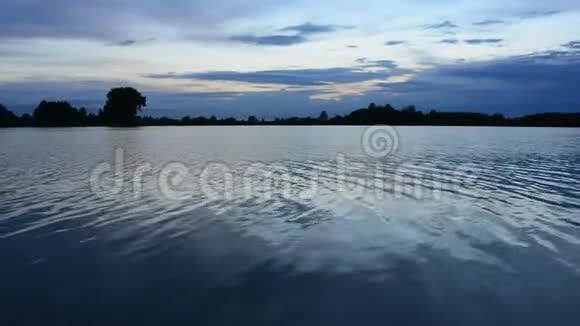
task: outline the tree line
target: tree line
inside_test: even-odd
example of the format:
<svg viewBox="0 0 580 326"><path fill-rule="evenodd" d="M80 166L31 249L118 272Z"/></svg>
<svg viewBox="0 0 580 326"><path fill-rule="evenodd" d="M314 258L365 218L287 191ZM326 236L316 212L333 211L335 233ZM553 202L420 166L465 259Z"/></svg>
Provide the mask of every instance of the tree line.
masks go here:
<svg viewBox="0 0 580 326"><path fill-rule="evenodd" d="M378 124L399 125L456 126L527 126L550 127L580 127L580 113L547 113L530 115L514 118L507 118L500 114L487 115L482 113L464 112L445 112L431 111L427 113L417 110L415 106L409 106L401 109L397 109L390 105L377 105L372 103L366 108L358 109L344 116L338 115L331 118L325 110L316 117L301 117L279 118L272 120L261 119L255 116L251 116L246 119L206 117L193 117L187 116L180 119L165 117L138 116L139 112L146 106L146 97L134 88L113 88L108 94L105 106L96 113L90 113L84 108L76 108L66 101L42 101L34 111L32 115L26 114L19 116L10 111L0 103L0 127L59 127L82 126L196 126L217 125L221 126L244 125L374 125Z"/></svg>
<svg viewBox="0 0 580 326"><path fill-rule="evenodd" d="M138 114L146 104L146 98L140 92L133 88L128 87L111 89L107 95L106 105L96 113L90 113L83 107L77 109L68 102L64 101L42 101L31 114L25 114L18 116L7 109L4 105L0 104L0 127L62 127L85 126L135 126L139 125L139 119Z"/></svg>

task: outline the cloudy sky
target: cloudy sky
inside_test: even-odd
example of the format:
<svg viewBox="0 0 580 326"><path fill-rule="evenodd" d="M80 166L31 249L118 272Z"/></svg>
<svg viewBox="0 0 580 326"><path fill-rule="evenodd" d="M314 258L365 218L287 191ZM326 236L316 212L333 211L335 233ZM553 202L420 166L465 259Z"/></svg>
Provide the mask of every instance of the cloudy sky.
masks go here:
<svg viewBox="0 0 580 326"><path fill-rule="evenodd" d="M40 100L68 100L78 106L97 109L103 105L105 94L112 86L135 86L148 97L147 114L159 116L208 115L246 117L251 114L267 118L297 115L317 115L322 109L338 115L366 105L371 102L399 105L415 104L422 110L499 112L508 115L552 111L580 111L580 27L580 2L576 0L484 0L413 0L401 1L379 0L210 0L0 0L0 102L19 113L30 112Z"/></svg>

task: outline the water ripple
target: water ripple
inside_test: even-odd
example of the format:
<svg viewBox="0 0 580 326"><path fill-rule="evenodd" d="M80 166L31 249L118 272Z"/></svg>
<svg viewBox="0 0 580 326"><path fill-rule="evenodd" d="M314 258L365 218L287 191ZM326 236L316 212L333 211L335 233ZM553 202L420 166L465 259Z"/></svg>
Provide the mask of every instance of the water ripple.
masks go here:
<svg viewBox="0 0 580 326"><path fill-rule="evenodd" d="M72 148L34 146L25 153L18 153L14 146L3 147L0 199L0 241L16 241L21 238L53 236L63 233L84 234L77 242L85 246L95 242L119 243L117 255L155 255L156 246L164 241L191 241L209 229L233 233L236 237L258 239L272 250L282 253L278 259L299 269L308 270L334 265L337 270L347 271L387 268L382 261L386 255L396 255L419 261L421 248L443 251L458 260L481 262L510 272L518 268L511 261L480 247L498 245L517 250L538 246L556 255L552 258L573 266L580 264L578 257L569 257L563 248L580 245L580 172L578 147L537 147L531 138L528 147L519 148L514 144L498 144L482 136L477 149L448 143L437 151L432 148L442 139L417 139L411 134L406 148L427 149L402 151L399 155L381 161L363 156L361 152L338 142L309 147L301 153L298 145L287 139L276 148L253 148L250 157L241 159L224 154L231 146L250 146L242 141L213 143L214 152L202 147L213 160L195 159L203 155L196 146L184 141L179 149L155 142L149 147L140 144L140 139L115 138L110 144L103 144L107 137L86 140L89 145ZM161 197L155 178L146 178L143 195L137 196L131 190L133 171L144 164L151 163L156 176L168 162L184 162L193 174L180 186L190 191L186 197L176 201ZM124 174L117 176L128 189L105 196L91 192L88 176L97 163L110 161L116 144L132 144L123 163ZM224 162L230 170L237 186L224 198L213 198L204 192L199 182L200 172L211 162ZM262 167L243 187L246 167L261 161ZM224 188L223 178L216 174L210 185ZM56 132L47 141L36 137L35 142L59 141ZM46 157L43 163L31 160L33 156ZM137 137L129 131L122 137ZM249 196L246 186L254 190ZM293 157L286 156L291 150Z"/></svg>

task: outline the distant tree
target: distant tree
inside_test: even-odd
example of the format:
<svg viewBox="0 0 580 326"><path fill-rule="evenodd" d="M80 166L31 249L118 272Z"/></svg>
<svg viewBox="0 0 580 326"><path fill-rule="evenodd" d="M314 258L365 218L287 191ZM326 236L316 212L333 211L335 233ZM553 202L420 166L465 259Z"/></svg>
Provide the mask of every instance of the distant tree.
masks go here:
<svg viewBox="0 0 580 326"><path fill-rule="evenodd" d="M27 113L22 115L20 121L21 119L21 124L24 126L32 126L34 123L33 117L29 114Z"/></svg>
<svg viewBox="0 0 580 326"><path fill-rule="evenodd" d="M190 116L186 116L181 119L182 124L186 125L190 125L192 122L192 120Z"/></svg>
<svg viewBox="0 0 580 326"><path fill-rule="evenodd" d="M100 120L99 116L98 116L93 113L88 113L85 120L84 119L84 124L90 126L100 125Z"/></svg>
<svg viewBox="0 0 580 326"><path fill-rule="evenodd" d="M54 102L42 101L34 111L33 114L34 123L40 126L73 126L82 124L79 112L69 103L65 101Z"/></svg>
<svg viewBox="0 0 580 326"><path fill-rule="evenodd" d="M415 105L412 105L408 106L402 110L402 112L407 113L411 113L413 114L417 112L416 107Z"/></svg>
<svg viewBox="0 0 580 326"><path fill-rule="evenodd" d="M394 112L397 110L390 104L386 104L384 108L386 110L390 112Z"/></svg>
<svg viewBox="0 0 580 326"><path fill-rule="evenodd" d="M146 98L140 92L133 88L129 87L122 88L117 88L111 89L107 95L107 101L102 113L102 117L105 123L117 125L135 125L137 121L137 115L143 107L146 107Z"/></svg>
<svg viewBox="0 0 580 326"><path fill-rule="evenodd" d="M492 118L495 120L499 121L504 120L505 120L505 119L504 115L497 113L495 114L493 114Z"/></svg>
<svg viewBox="0 0 580 326"><path fill-rule="evenodd" d="M248 119L248 123L251 124L256 124L258 123L258 119L254 116L250 116Z"/></svg>
<svg viewBox="0 0 580 326"><path fill-rule="evenodd" d="M227 125L234 125L238 124L238 122L235 118L231 117L229 118L225 118L227 119L222 120L222 124Z"/></svg>
<svg viewBox="0 0 580 326"><path fill-rule="evenodd" d="M319 117L319 120L323 122L327 122L329 119L328 113L326 111L322 111Z"/></svg>
<svg viewBox="0 0 580 326"><path fill-rule="evenodd" d="M18 118L15 114L7 109L4 105L0 104L0 127L4 127L13 126L17 124L19 119Z"/></svg>
<svg viewBox="0 0 580 326"><path fill-rule="evenodd" d="M78 112L79 119L83 124L87 119L87 115L88 117L87 110L83 107L81 107Z"/></svg>

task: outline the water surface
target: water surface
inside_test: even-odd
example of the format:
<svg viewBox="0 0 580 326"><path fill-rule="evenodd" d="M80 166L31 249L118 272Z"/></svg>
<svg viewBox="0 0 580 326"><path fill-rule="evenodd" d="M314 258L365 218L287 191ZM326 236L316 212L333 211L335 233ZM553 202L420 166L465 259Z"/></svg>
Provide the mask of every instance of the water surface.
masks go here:
<svg viewBox="0 0 580 326"><path fill-rule="evenodd" d="M283 325L411 324L415 325L580 325L580 129L411 127L398 128L397 152L380 159L367 156L361 143L364 127L162 127L158 128L0 129L0 320L2 324L189 325Z"/></svg>

